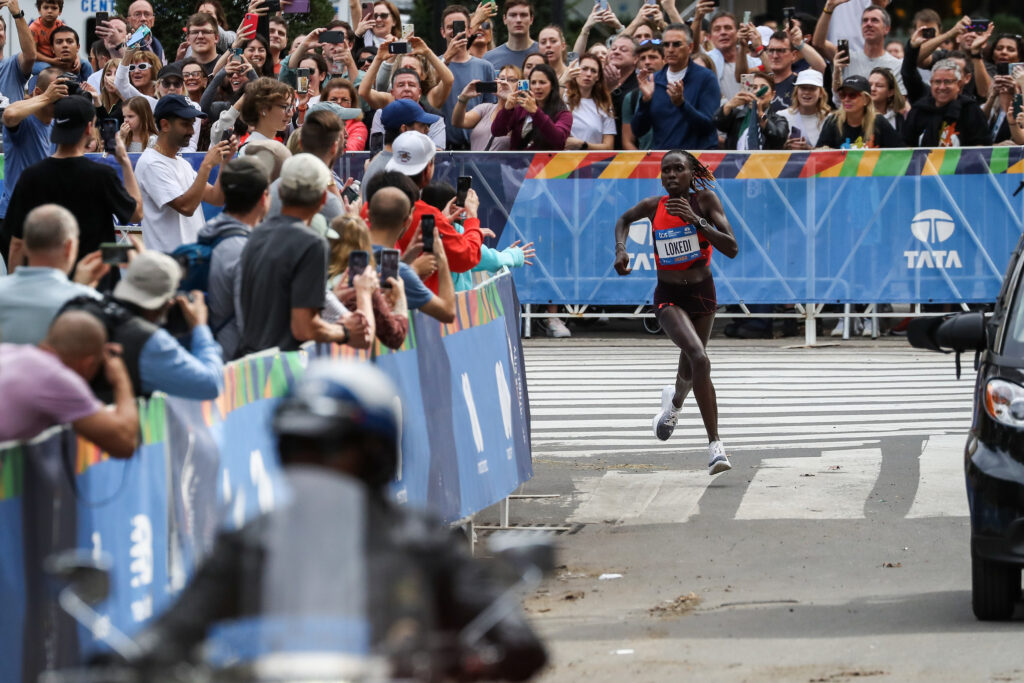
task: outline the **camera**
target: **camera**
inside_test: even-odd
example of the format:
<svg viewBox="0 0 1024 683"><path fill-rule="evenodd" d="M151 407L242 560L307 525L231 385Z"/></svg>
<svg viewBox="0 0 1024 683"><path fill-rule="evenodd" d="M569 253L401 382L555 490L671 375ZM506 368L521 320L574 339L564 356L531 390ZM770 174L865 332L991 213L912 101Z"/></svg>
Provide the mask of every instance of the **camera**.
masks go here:
<svg viewBox="0 0 1024 683"><path fill-rule="evenodd" d="M79 78L76 74L69 72L65 72L61 74L60 79L66 86L68 91L68 95L78 95L81 91Z"/></svg>

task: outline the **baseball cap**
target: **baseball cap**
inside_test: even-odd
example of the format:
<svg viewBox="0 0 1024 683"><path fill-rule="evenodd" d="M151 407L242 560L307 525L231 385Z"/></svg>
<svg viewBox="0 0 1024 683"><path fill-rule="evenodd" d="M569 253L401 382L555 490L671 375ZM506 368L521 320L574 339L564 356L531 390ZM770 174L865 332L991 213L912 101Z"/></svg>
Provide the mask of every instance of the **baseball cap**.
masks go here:
<svg viewBox="0 0 1024 683"><path fill-rule="evenodd" d="M199 118L207 118L207 115L200 110L190 104L183 95L177 94L170 94L160 98L153 111L155 121L159 122L160 120L168 118L180 118L184 119Z"/></svg>
<svg viewBox="0 0 1024 683"><path fill-rule="evenodd" d="M243 156L232 159L221 167L219 176L221 187L228 191L247 186L256 187L266 189L269 184L269 174L265 163L256 157L248 156Z"/></svg>
<svg viewBox="0 0 1024 683"><path fill-rule="evenodd" d="M277 179L280 175L283 164L292 154L285 145L275 139L252 141L243 146L240 152L242 156L258 161L263 165L271 182Z"/></svg>
<svg viewBox="0 0 1024 683"><path fill-rule="evenodd" d="M297 192L324 192L331 180L331 173L323 161L310 153L300 153L289 158L282 164L280 178L280 188Z"/></svg>
<svg viewBox="0 0 1024 683"><path fill-rule="evenodd" d="M864 93L870 93L870 85L868 81L865 77L859 75L855 75L846 78L843 82L839 90L850 89Z"/></svg>
<svg viewBox="0 0 1024 683"><path fill-rule="evenodd" d="M408 131L398 136L392 144L392 158L388 161L385 171L398 171L408 176L414 176L424 170L434 157L436 153L436 148L432 140L427 136L417 131Z"/></svg>
<svg viewBox="0 0 1024 683"><path fill-rule="evenodd" d="M173 64L168 64L160 69L157 76L157 80L162 80L167 77L176 77L183 80L183 75L180 67Z"/></svg>
<svg viewBox="0 0 1024 683"><path fill-rule="evenodd" d="M180 264L169 256L160 252L148 250L137 255L123 272L121 279L115 286L113 293L114 297L134 304L146 310L158 309L171 299L178 290L182 274Z"/></svg>
<svg viewBox="0 0 1024 683"><path fill-rule="evenodd" d="M823 78L822 73L810 68L808 68L798 73L795 86L802 86L800 85L823 87Z"/></svg>
<svg viewBox="0 0 1024 683"><path fill-rule="evenodd" d="M50 136L51 141L56 144L74 144L80 141L88 124L93 122L95 118L95 107L90 101L83 97L72 95L61 98L54 105L53 125Z"/></svg>
<svg viewBox="0 0 1024 683"><path fill-rule="evenodd" d="M426 112L416 101L405 99L400 99L394 101L386 106L381 112L381 124L387 129L397 129L404 125L409 125L415 122L431 125L438 121L440 117Z"/></svg>

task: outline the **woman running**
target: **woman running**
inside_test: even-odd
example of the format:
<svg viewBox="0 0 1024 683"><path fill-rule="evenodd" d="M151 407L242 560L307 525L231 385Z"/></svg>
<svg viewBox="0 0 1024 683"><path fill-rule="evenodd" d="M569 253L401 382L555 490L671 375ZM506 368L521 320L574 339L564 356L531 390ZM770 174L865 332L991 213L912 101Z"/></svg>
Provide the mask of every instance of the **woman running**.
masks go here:
<svg viewBox="0 0 1024 683"><path fill-rule="evenodd" d="M666 386L662 391L661 411L653 420L653 430L658 439L667 440L673 432L684 398L693 390L709 440L709 474L714 475L732 469L719 436L716 394L710 375L710 362L705 352L718 304L709 263L713 247L732 259L738 252L738 245L719 199L713 190L714 176L694 157L686 151L674 150L664 154L661 167L662 184L669 196L646 198L620 216L615 228L616 248L615 270L623 277L631 272L625 241L630 225L645 218L651 221L658 281L654 294L654 303L659 323L681 351L675 384Z"/></svg>

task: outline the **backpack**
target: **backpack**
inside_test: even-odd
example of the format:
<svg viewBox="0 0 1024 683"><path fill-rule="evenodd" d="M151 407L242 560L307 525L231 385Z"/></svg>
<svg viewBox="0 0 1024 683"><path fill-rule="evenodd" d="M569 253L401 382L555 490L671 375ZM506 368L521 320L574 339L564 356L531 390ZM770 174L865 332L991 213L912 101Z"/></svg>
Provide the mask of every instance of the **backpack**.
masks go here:
<svg viewBox="0 0 1024 683"><path fill-rule="evenodd" d="M208 292L210 266L212 261L212 252L220 242L230 237L240 236L248 238L250 234L250 230L243 228L228 228L215 237L200 237L197 242L179 245L170 255L182 266L183 276L179 288L185 291L199 290L204 292Z"/></svg>

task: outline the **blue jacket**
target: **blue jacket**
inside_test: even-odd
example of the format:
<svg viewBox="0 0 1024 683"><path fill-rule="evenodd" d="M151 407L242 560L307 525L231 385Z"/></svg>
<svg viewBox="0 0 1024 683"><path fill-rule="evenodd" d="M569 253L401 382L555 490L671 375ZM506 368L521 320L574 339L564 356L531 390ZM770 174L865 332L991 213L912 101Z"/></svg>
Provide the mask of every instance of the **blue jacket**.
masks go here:
<svg viewBox="0 0 1024 683"><path fill-rule="evenodd" d="M636 113L632 120L633 132L638 138L653 129L652 149L662 150L675 149L716 149L718 145L718 134L713 119L721 100L720 88L716 77L710 70L690 61L683 81L684 89L684 101L681 107L674 106L667 93L667 66L654 75L654 93L650 101L644 102L641 95Z"/></svg>

